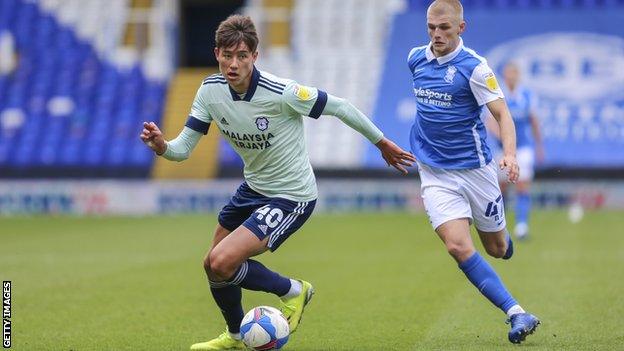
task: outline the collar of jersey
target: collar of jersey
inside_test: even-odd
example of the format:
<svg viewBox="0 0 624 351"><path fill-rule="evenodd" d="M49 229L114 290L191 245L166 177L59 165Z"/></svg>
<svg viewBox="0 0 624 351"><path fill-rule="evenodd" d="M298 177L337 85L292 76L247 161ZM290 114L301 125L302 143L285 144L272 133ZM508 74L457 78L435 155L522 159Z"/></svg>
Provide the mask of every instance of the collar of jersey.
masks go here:
<svg viewBox="0 0 624 351"><path fill-rule="evenodd" d="M456 49L454 50L450 53L446 55L437 58L437 62L441 65L449 62L456 57L463 48L463 40L460 36L460 41ZM432 48L432 43L430 42L425 52L427 61L430 62L436 58L433 53Z"/></svg>
<svg viewBox="0 0 624 351"><path fill-rule="evenodd" d="M252 73L251 81L248 89L244 96L243 100L234 89L228 84L229 89L233 100L235 101L239 101L241 100L249 102L252 98L255 93L258 83L260 77L260 73L254 65Z"/></svg>

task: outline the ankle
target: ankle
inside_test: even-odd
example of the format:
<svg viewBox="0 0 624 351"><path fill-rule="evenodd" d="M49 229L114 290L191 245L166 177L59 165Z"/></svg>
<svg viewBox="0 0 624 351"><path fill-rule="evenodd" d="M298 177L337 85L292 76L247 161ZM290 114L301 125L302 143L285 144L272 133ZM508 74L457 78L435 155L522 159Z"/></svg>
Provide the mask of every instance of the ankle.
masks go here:
<svg viewBox="0 0 624 351"><path fill-rule="evenodd" d="M297 296L301 293L302 289L302 285L300 281L296 280L290 279L291 286L289 290L285 295L281 296L281 299L289 299Z"/></svg>

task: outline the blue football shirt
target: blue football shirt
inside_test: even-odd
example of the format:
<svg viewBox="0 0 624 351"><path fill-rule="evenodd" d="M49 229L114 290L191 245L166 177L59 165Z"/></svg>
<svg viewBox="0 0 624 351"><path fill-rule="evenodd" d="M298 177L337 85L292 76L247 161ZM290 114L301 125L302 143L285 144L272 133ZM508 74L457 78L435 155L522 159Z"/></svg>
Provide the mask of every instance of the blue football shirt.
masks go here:
<svg viewBox="0 0 624 351"><path fill-rule="evenodd" d="M411 150L419 161L430 166L445 169L469 169L483 167L491 161L492 157L486 142L486 131L480 116L482 106L491 101L504 97L493 73L485 59L463 45L461 39L458 47L452 52L444 56L436 58L431 49L431 44L412 49L408 56L408 65L412 75L414 92L416 99L417 111L410 135Z"/></svg>

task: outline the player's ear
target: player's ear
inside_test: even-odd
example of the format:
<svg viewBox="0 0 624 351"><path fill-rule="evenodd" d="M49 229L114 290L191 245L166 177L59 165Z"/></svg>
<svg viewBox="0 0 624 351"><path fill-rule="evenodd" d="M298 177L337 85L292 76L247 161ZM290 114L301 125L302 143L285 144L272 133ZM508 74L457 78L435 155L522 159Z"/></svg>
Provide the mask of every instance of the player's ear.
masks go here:
<svg viewBox="0 0 624 351"><path fill-rule="evenodd" d="M459 25L459 33L458 33L459 35L463 34L463 31L464 33L466 27L466 23L465 21L461 21Z"/></svg>
<svg viewBox="0 0 624 351"><path fill-rule="evenodd" d="M220 48L216 47L214 49L215 58L219 59L218 58L219 54L219 49Z"/></svg>
<svg viewBox="0 0 624 351"><path fill-rule="evenodd" d="M252 57L253 62L255 63L256 60L258 56L258 52L257 50L253 52Z"/></svg>

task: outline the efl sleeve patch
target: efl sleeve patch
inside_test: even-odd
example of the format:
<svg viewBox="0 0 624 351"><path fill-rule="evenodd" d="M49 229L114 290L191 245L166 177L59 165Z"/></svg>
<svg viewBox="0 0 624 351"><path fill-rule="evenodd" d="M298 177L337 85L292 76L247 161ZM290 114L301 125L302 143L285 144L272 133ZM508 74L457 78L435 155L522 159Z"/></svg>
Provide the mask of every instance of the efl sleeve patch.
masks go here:
<svg viewBox="0 0 624 351"><path fill-rule="evenodd" d="M492 74L491 72L484 75L484 78L487 88L492 91L496 91L499 89L497 81L493 73Z"/></svg>
<svg viewBox="0 0 624 351"><path fill-rule="evenodd" d="M309 87L308 87L301 85L295 85L293 90L293 94L301 100L304 101L308 101L312 98L312 94Z"/></svg>

